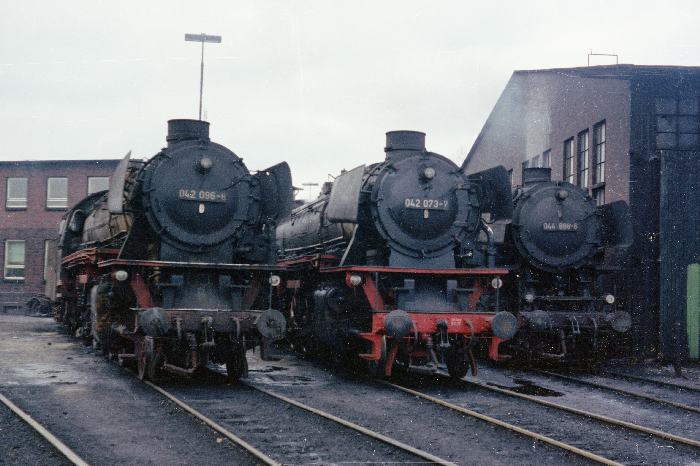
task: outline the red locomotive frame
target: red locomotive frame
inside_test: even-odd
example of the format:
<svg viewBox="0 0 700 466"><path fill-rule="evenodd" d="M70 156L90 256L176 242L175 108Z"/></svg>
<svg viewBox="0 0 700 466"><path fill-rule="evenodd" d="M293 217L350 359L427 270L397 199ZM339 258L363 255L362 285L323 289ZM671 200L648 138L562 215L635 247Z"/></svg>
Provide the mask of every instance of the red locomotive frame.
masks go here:
<svg viewBox="0 0 700 466"><path fill-rule="evenodd" d="M314 279L330 278L333 283L342 283L347 287L353 289L361 289L370 306L371 318L371 327L358 335L370 345L370 351L356 355L362 359L375 364L379 376L391 377L393 367L400 349L408 354L410 359L431 358L425 348L432 335L440 331L440 325L446 325L446 333L451 337L460 336L471 344L479 340L487 342L489 360L502 361L510 357L499 353L499 346L504 340L493 335L491 323L497 312L478 312L474 311L462 312L407 311L413 322L413 330L410 335L396 340L388 335L385 328L385 319L391 311L397 310L395 306L389 306L377 285L376 278L379 274L399 274L406 277L424 275L457 279L471 282L468 304L468 309L476 309L476 305L485 289L492 286L491 280L504 278L510 271L504 268L421 269L417 268L402 268L382 266L336 266L337 257L333 255L315 255L282 262L281 265L305 272L293 274L293 278L287 280L287 289L299 288L301 281L311 273L318 274ZM477 366L471 348L468 352L470 369L473 375L477 375ZM351 276L361 276L361 283L357 285L351 282Z"/></svg>

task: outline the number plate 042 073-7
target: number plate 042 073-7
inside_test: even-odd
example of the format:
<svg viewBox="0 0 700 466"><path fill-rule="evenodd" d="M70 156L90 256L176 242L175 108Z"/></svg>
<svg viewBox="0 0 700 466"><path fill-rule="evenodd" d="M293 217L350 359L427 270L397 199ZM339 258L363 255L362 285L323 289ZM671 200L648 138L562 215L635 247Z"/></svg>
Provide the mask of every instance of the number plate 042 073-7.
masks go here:
<svg viewBox="0 0 700 466"><path fill-rule="evenodd" d="M178 189L178 198L181 200L187 200L201 202L206 202L225 203L227 200L227 193L215 191L184 189Z"/></svg>
<svg viewBox="0 0 700 466"><path fill-rule="evenodd" d="M448 200L442 200L423 198L405 198L404 204L405 208L414 209L448 210Z"/></svg>

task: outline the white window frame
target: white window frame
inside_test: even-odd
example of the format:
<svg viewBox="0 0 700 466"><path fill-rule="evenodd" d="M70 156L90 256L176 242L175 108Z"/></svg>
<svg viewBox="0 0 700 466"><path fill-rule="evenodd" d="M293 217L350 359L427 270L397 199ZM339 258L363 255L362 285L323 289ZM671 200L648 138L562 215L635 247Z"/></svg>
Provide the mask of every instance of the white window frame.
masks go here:
<svg viewBox="0 0 700 466"><path fill-rule="evenodd" d="M6 180L6 208L11 209L24 209L27 207L28 189L28 178L24 177L8 177ZM24 198L10 198L10 183L16 180L24 180L25 188Z"/></svg>
<svg viewBox="0 0 700 466"><path fill-rule="evenodd" d="M3 275L5 280L18 281L24 281L26 273L26 240L5 240L4 259L4 273ZM18 244L21 243L24 247L24 254L22 260L22 264L9 264L9 252L11 244ZM12 276L8 276L8 270L22 270L22 277Z"/></svg>
<svg viewBox="0 0 700 466"><path fill-rule="evenodd" d="M46 187L47 185L46 198L46 207L50 209L64 209L68 207L68 177L48 177ZM51 188L51 182L54 180L65 180L66 188L66 197L52 197Z"/></svg>
<svg viewBox="0 0 700 466"><path fill-rule="evenodd" d="M87 190L87 194L89 195L99 191L102 191L102 189L98 190L94 190L91 186L92 182L98 179L102 180L106 180L107 184L106 188L104 189L109 189L109 177L107 176L88 176Z"/></svg>

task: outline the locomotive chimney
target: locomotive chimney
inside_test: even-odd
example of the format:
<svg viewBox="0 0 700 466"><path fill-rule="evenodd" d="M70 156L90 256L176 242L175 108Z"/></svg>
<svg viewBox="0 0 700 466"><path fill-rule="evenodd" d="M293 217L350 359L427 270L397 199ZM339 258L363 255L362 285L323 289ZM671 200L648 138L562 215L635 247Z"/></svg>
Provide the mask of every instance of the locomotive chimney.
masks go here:
<svg viewBox="0 0 700 466"><path fill-rule="evenodd" d="M168 121L168 133L166 139L168 146L184 141L191 140L200 140L209 141L209 122L199 120L183 119L174 119Z"/></svg>
<svg viewBox="0 0 700 466"><path fill-rule="evenodd" d="M386 145L385 149L386 157L389 158L395 156L391 152L408 151L425 151L425 133L416 131L399 130L401 131L391 131L386 133Z"/></svg>
<svg viewBox="0 0 700 466"><path fill-rule="evenodd" d="M547 182L551 181L551 168L544 168L534 167L532 168L524 168L522 174L522 185L525 186L532 184L543 182Z"/></svg>

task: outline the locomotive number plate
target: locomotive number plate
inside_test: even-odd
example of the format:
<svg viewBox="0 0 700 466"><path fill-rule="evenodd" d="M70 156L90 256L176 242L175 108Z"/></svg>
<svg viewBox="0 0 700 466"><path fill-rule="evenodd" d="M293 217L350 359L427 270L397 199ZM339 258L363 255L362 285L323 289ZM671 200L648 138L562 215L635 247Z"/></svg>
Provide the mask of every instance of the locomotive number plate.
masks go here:
<svg viewBox="0 0 700 466"><path fill-rule="evenodd" d="M579 227L578 223L558 222L543 222L543 231L564 231L573 232L577 231Z"/></svg>
<svg viewBox="0 0 700 466"><path fill-rule="evenodd" d="M201 190L183 189L179 189L178 196L180 200L187 200L201 202L206 202L225 203L227 200L227 194L224 192Z"/></svg>
<svg viewBox="0 0 700 466"><path fill-rule="evenodd" d="M448 210L448 200L442 200L422 198L405 198L404 204L405 208L413 209L417 209Z"/></svg>

